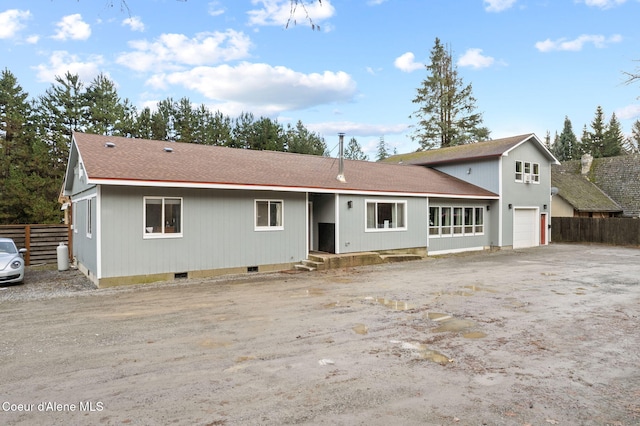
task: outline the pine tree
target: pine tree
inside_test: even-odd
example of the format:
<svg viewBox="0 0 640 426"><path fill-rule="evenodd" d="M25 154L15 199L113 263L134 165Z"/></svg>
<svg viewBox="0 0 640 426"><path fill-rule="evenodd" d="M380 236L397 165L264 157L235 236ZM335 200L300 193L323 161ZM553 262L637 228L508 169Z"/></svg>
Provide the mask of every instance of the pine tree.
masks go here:
<svg viewBox="0 0 640 426"><path fill-rule="evenodd" d="M324 156L327 155L327 147L324 139L315 132L310 132L299 119L294 128L289 123L285 132L285 146L287 152Z"/></svg>
<svg viewBox="0 0 640 426"><path fill-rule="evenodd" d="M605 124L604 114L601 106L598 106L593 120L591 123L591 131L587 133L589 134L588 145L583 147L584 151L590 153L595 158L599 158L604 156L604 142L606 129Z"/></svg>
<svg viewBox="0 0 640 426"><path fill-rule="evenodd" d="M577 140L572 128L572 124L568 116L565 116L563 129L560 135L555 140L552 148L552 152L559 161L565 161L573 159L576 152Z"/></svg>
<svg viewBox="0 0 640 426"><path fill-rule="evenodd" d="M389 157L389 153L387 148L387 144L385 142L384 137L380 137L379 144L378 142L377 149L377 156L376 160L379 161L383 160Z"/></svg>
<svg viewBox="0 0 640 426"><path fill-rule="evenodd" d="M345 158L355 160L360 160L367 161L368 157L362 150L362 148L355 138L351 138L345 150L344 155Z"/></svg>
<svg viewBox="0 0 640 426"><path fill-rule="evenodd" d="M458 75L457 68L453 63L452 54L446 50L437 37L430 56L431 63L426 67L428 74L427 78L417 90L417 96L413 99L413 103L418 104L420 108L410 117L419 119L411 139L418 141L423 149L430 149L436 147L445 147L470 143L488 139L489 131L486 127L482 127L482 114L475 111L476 100L473 96L471 84L464 86L462 79Z"/></svg>
<svg viewBox="0 0 640 426"><path fill-rule="evenodd" d="M48 147L37 135L34 119L35 115L28 97L11 72L4 70L0 78L0 223L58 223L61 217L57 198L61 183L55 174L55 170L52 166L57 162L52 160Z"/></svg>
<svg viewBox="0 0 640 426"><path fill-rule="evenodd" d="M615 113L613 113L605 131L602 155L604 157L609 157L621 155L623 151L622 147L625 139L620 123L617 118Z"/></svg>
<svg viewBox="0 0 640 426"><path fill-rule="evenodd" d="M118 95L117 90L114 83L103 74L99 74L88 86L84 94L84 102L86 103L87 121L86 131L93 134L122 136L126 135L125 124L127 118L125 112L125 106Z"/></svg>
<svg viewBox="0 0 640 426"><path fill-rule="evenodd" d="M626 138L623 145L623 149L625 153L630 154L639 153L640 141L640 120L636 120L632 125L631 134L628 138Z"/></svg>

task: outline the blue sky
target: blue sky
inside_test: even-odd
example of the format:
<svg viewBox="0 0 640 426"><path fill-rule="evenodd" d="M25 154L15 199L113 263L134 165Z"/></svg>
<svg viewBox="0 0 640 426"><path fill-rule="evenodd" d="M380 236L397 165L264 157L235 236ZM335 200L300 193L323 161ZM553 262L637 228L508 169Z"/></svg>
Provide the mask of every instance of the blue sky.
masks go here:
<svg viewBox="0 0 640 426"><path fill-rule="evenodd" d="M30 96L42 95L58 75L74 72L87 84L101 71L116 83L120 95L138 107L153 106L161 99L185 97L235 118L242 111L272 118L283 124L301 122L324 137L330 149L336 147L338 131L356 139L373 159L380 136L399 153L413 151L419 146L409 138L416 90L427 76L425 66L436 37L449 46L465 85L471 83L478 107L493 138L533 132L543 139L547 130L561 132L565 115L569 117L578 138L600 104L608 120L614 111L628 134L634 121L640 118L640 84L626 85L623 71L634 72L640 67L640 0L324 0L307 5L307 11L320 30L312 32L303 14L296 17L297 24L285 28L290 8L289 0L127 0L128 10L122 10L118 0L81 0L0 0L0 67L10 69Z"/></svg>

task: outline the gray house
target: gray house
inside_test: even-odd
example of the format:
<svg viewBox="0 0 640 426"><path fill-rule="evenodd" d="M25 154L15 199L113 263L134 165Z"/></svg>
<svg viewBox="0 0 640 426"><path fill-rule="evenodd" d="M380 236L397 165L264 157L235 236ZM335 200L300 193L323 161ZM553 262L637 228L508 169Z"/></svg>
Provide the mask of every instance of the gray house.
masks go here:
<svg viewBox="0 0 640 426"><path fill-rule="evenodd" d="M333 158L268 151L260 151L74 133L63 187L64 195L71 198L73 233L72 254L79 269L100 286L167 280L177 277L198 277L240 272L284 270L307 258L312 250L339 254L372 251L427 253L430 199L443 199L472 213L474 220L460 235L469 247L489 247L488 207L498 199L498 194L433 169L423 167L344 160L344 179L338 179L340 162Z"/></svg>
<svg viewBox="0 0 640 426"><path fill-rule="evenodd" d="M434 150L423 151L393 156L384 161L389 163L417 165L434 169L498 194L499 198L488 203L485 209L492 214L484 220L490 246L504 248L508 247L519 248L548 244L550 235L551 179L551 164L560 164L549 151L533 133L512 137ZM461 205L458 200L443 197L430 200L429 254L469 250L467 238L456 238L471 222L467 208Z"/></svg>
<svg viewBox="0 0 640 426"><path fill-rule="evenodd" d="M436 166L378 163L345 160L343 171L335 158L266 151L255 151L219 147L74 133L63 190L72 202L73 256L79 269L101 287L122 284L255 271L287 270L316 251L339 254L375 251L426 254L510 246L538 245L540 240L532 237L513 245L516 232L540 235L540 217L546 214L550 189L549 164L555 160L532 134L500 153L462 159L458 165L441 159Z"/></svg>

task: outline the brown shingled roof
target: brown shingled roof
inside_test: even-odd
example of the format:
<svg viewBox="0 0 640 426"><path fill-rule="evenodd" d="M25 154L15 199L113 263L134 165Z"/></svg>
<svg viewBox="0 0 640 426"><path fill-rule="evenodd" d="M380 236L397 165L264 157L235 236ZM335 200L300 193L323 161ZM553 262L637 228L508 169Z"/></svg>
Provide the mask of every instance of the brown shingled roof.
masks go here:
<svg viewBox="0 0 640 426"><path fill-rule="evenodd" d="M583 212L622 212L622 208L595 185L585 177L579 174L569 173L564 173L554 168L552 174L552 186L557 187L559 191L558 195L565 199L576 211Z"/></svg>
<svg viewBox="0 0 640 426"><path fill-rule="evenodd" d="M469 144L437 149L421 151L411 153L395 155L384 160L384 162L391 163L398 163L420 165L433 165L454 162L484 159L495 157L499 157L527 140L532 139L538 143L543 147L533 133ZM550 160L555 161L555 158L547 151Z"/></svg>
<svg viewBox="0 0 640 426"><path fill-rule="evenodd" d="M423 167L344 160L345 184L335 179L338 174L338 160L334 158L269 151L258 151L184 143L168 142L74 133L74 139L90 183L142 185L159 184L175 186L200 185L204 187L272 187L287 190L334 190L338 191L434 194L441 194L445 196L479 198L497 198L496 194L437 171ZM113 143L115 147L106 147L107 142ZM173 152L165 152L165 147L171 148Z"/></svg>

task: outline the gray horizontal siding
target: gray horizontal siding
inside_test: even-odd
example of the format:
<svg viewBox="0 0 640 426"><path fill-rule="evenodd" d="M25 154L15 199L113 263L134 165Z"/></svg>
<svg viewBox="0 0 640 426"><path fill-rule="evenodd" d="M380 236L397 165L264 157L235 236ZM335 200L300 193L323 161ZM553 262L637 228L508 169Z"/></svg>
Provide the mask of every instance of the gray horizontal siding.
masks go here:
<svg viewBox="0 0 640 426"><path fill-rule="evenodd" d="M304 258L306 254L306 194L250 191L233 191L217 190L105 187L102 192L102 278L170 272L169 273L296 262ZM183 238L143 239L143 196L183 197ZM284 230L256 231L254 227L254 199L275 199L284 201Z"/></svg>
<svg viewBox="0 0 640 426"><path fill-rule="evenodd" d="M339 200L340 217L339 224L339 253L351 253L356 252L426 247L427 225L427 219L428 211L426 198L408 197L381 197L340 195ZM369 232L365 231L366 223L366 200L391 201L407 201L407 230L393 230ZM348 201L352 201L352 208L347 207Z"/></svg>

